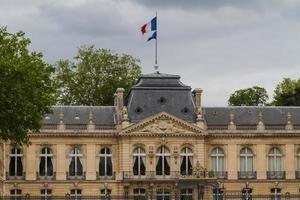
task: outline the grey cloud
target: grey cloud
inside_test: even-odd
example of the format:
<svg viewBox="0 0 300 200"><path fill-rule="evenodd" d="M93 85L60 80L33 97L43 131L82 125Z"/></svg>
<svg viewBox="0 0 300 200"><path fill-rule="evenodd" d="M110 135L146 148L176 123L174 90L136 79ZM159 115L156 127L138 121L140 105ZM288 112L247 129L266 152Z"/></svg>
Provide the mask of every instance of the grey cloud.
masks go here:
<svg viewBox="0 0 300 200"><path fill-rule="evenodd" d="M120 35L124 36L125 34L129 34L129 30L125 22L120 15L118 11L115 6L108 3L101 4L94 1L90 2L86 2L85 4L76 6L65 6L60 4L56 4L50 3L44 4L39 7L42 16L47 18L52 23L57 25L61 31L66 34L75 35L80 35L90 37L112 37Z"/></svg>
<svg viewBox="0 0 300 200"><path fill-rule="evenodd" d="M159 9L160 8L166 8L173 9L171 8L188 9L193 9L191 10L200 9L218 9L222 7L230 7L246 9L263 10L280 4L285 0L274 0L270 1L262 0L150 0L136 0L136 2L146 7Z"/></svg>

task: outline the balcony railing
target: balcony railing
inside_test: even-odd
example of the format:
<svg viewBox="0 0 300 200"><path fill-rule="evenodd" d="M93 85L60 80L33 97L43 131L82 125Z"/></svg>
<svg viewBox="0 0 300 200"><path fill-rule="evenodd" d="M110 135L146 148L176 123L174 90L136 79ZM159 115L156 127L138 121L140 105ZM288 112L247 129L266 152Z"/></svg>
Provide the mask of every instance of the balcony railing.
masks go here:
<svg viewBox="0 0 300 200"><path fill-rule="evenodd" d="M38 171L36 174L37 180L55 180L56 174L56 172L53 172L53 175L41 175Z"/></svg>
<svg viewBox="0 0 300 200"><path fill-rule="evenodd" d="M177 171L173 171L165 173L158 172L154 171L147 171L138 175L135 174L131 171L124 171L123 174L123 179L126 180L165 180L178 179L180 175L181 174Z"/></svg>
<svg viewBox="0 0 300 200"><path fill-rule="evenodd" d="M100 175L98 171L96 174L97 181L98 180L115 180L116 176L115 177L115 173L114 171L112 175Z"/></svg>
<svg viewBox="0 0 300 200"><path fill-rule="evenodd" d="M25 177L26 173L24 172L23 171L22 176L21 174L17 175L10 175L9 172L6 172L6 180L25 180Z"/></svg>
<svg viewBox="0 0 300 200"><path fill-rule="evenodd" d="M223 179L227 179L227 171L209 171L208 174L208 178L212 178Z"/></svg>
<svg viewBox="0 0 300 200"><path fill-rule="evenodd" d="M267 178L270 179L285 179L285 171L267 171Z"/></svg>
<svg viewBox="0 0 300 200"><path fill-rule="evenodd" d="M73 172L72 174L68 172L66 172L66 176L67 180L81 180L85 179L86 172L85 174L85 172L79 173L75 174L77 173L74 174Z"/></svg>
<svg viewBox="0 0 300 200"><path fill-rule="evenodd" d="M257 175L256 176L256 171L239 171L238 174L238 178L241 179L256 179Z"/></svg>

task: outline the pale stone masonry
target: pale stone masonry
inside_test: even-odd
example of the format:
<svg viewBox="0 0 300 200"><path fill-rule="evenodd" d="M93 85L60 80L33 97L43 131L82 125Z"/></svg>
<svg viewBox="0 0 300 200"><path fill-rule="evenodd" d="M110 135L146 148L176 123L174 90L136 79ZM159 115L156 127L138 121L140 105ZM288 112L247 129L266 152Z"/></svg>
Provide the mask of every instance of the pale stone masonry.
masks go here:
<svg viewBox="0 0 300 200"><path fill-rule="evenodd" d="M192 194L194 199L211 199L219 188L219 192L243 193L245 188L250 189L250 194L270 194L275 191L281 194L299 194L300 186L300 107L202 107L201 102L202 89L196 89L192 92L190 87L183 84L177 75L155 73L141 76L134 87L124 96L127 91L121 88L116 89L114 106L54 106L52 114L45 116L40 133L30 134L31 146L14 147L7 143L2 144L0 151L1 177L1 186L0 191L2 196L11 196L19 191L21 195L40 196L46 190L53 196L77 195L90 196L121 196L127 200L136 195L144 195L151 199L155 199L161 195L173 199Z"/></svg>

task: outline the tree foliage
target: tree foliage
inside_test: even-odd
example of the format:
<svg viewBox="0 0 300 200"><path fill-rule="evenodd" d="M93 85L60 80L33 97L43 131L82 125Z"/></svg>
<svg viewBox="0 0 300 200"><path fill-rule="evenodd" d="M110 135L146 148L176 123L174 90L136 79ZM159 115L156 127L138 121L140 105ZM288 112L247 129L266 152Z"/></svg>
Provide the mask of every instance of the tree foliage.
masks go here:
<svg viewBox="0 0 300 200"><path fill-rule="evenodd" d="M140 76L141 72L139 64L139 60L125 54L121 55L112 52L112 51L104 49L97 49L93 46L84 46L79 48L74 62L67 60L61 60L56 63L56 79L60 89L59 102L60 104L71 105L113 105L113 95L118 87L123 87L127 91L135 83L136 79Z"/></svg>
<svg viewBox="0 0 300 200"><path fill-rule="evenodd" d="M300 79L296 80L293 80L289 78L285 78L284 80L277 85L274 91L274 97L273 104L277 106L300 106Z"/></svg>
<svg viewBox="0 0 300 200"><path fill-rule="evenodd" d="M51 112L51 107L56 101L56 91L54 82L51 77L52 72L54 71L52 67L44 62L43 59L42 54L37 52L29 52L28 48L31 42L30 39L26 38L24 32L9 33L5 27L0 27L0 140L11 140L12 143L20 144L29 142L27 133L29 132L27 131L36 132L40 129L44 114Z"/></svg>
<svg viewBox="0 0 300 200"><path fill-rule="evenodd" d="M255 86L251 88L242 89L235 91L232 95L231 93L230 97L228 101L228 104L234 106L254 106L265 105L268 99L268 95L266 89L265 89L261 87Z"/></svg>

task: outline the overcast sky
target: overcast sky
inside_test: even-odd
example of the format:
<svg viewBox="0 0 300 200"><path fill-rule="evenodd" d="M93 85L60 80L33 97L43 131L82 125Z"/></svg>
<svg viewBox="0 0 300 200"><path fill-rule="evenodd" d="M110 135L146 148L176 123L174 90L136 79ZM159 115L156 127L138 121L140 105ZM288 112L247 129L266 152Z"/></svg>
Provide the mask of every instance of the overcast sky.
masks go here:
<svg viewBox="0 0 300 200"><path fill-rule="evenodd" d="M140 26L150 20L158 11L158 60L160 72L180 75L182 82L194 88L200 87L204 90L203 101L204 106L226 106L229 95L236 90L257 85L267 89L271 98L276 84L285 77L300 78L300 0L130 0L25 0L0 0L0 25L7 26L10 32L23 30L32 41L31 49L43 52L45 59L51 64L55 63L58 59L73 58L79 46L95 44L96 48L108 48L118 53L130 54L140 59L143 73L152 73L154 61L154 41L146 42L147 38L140 33Z"/></svg>

